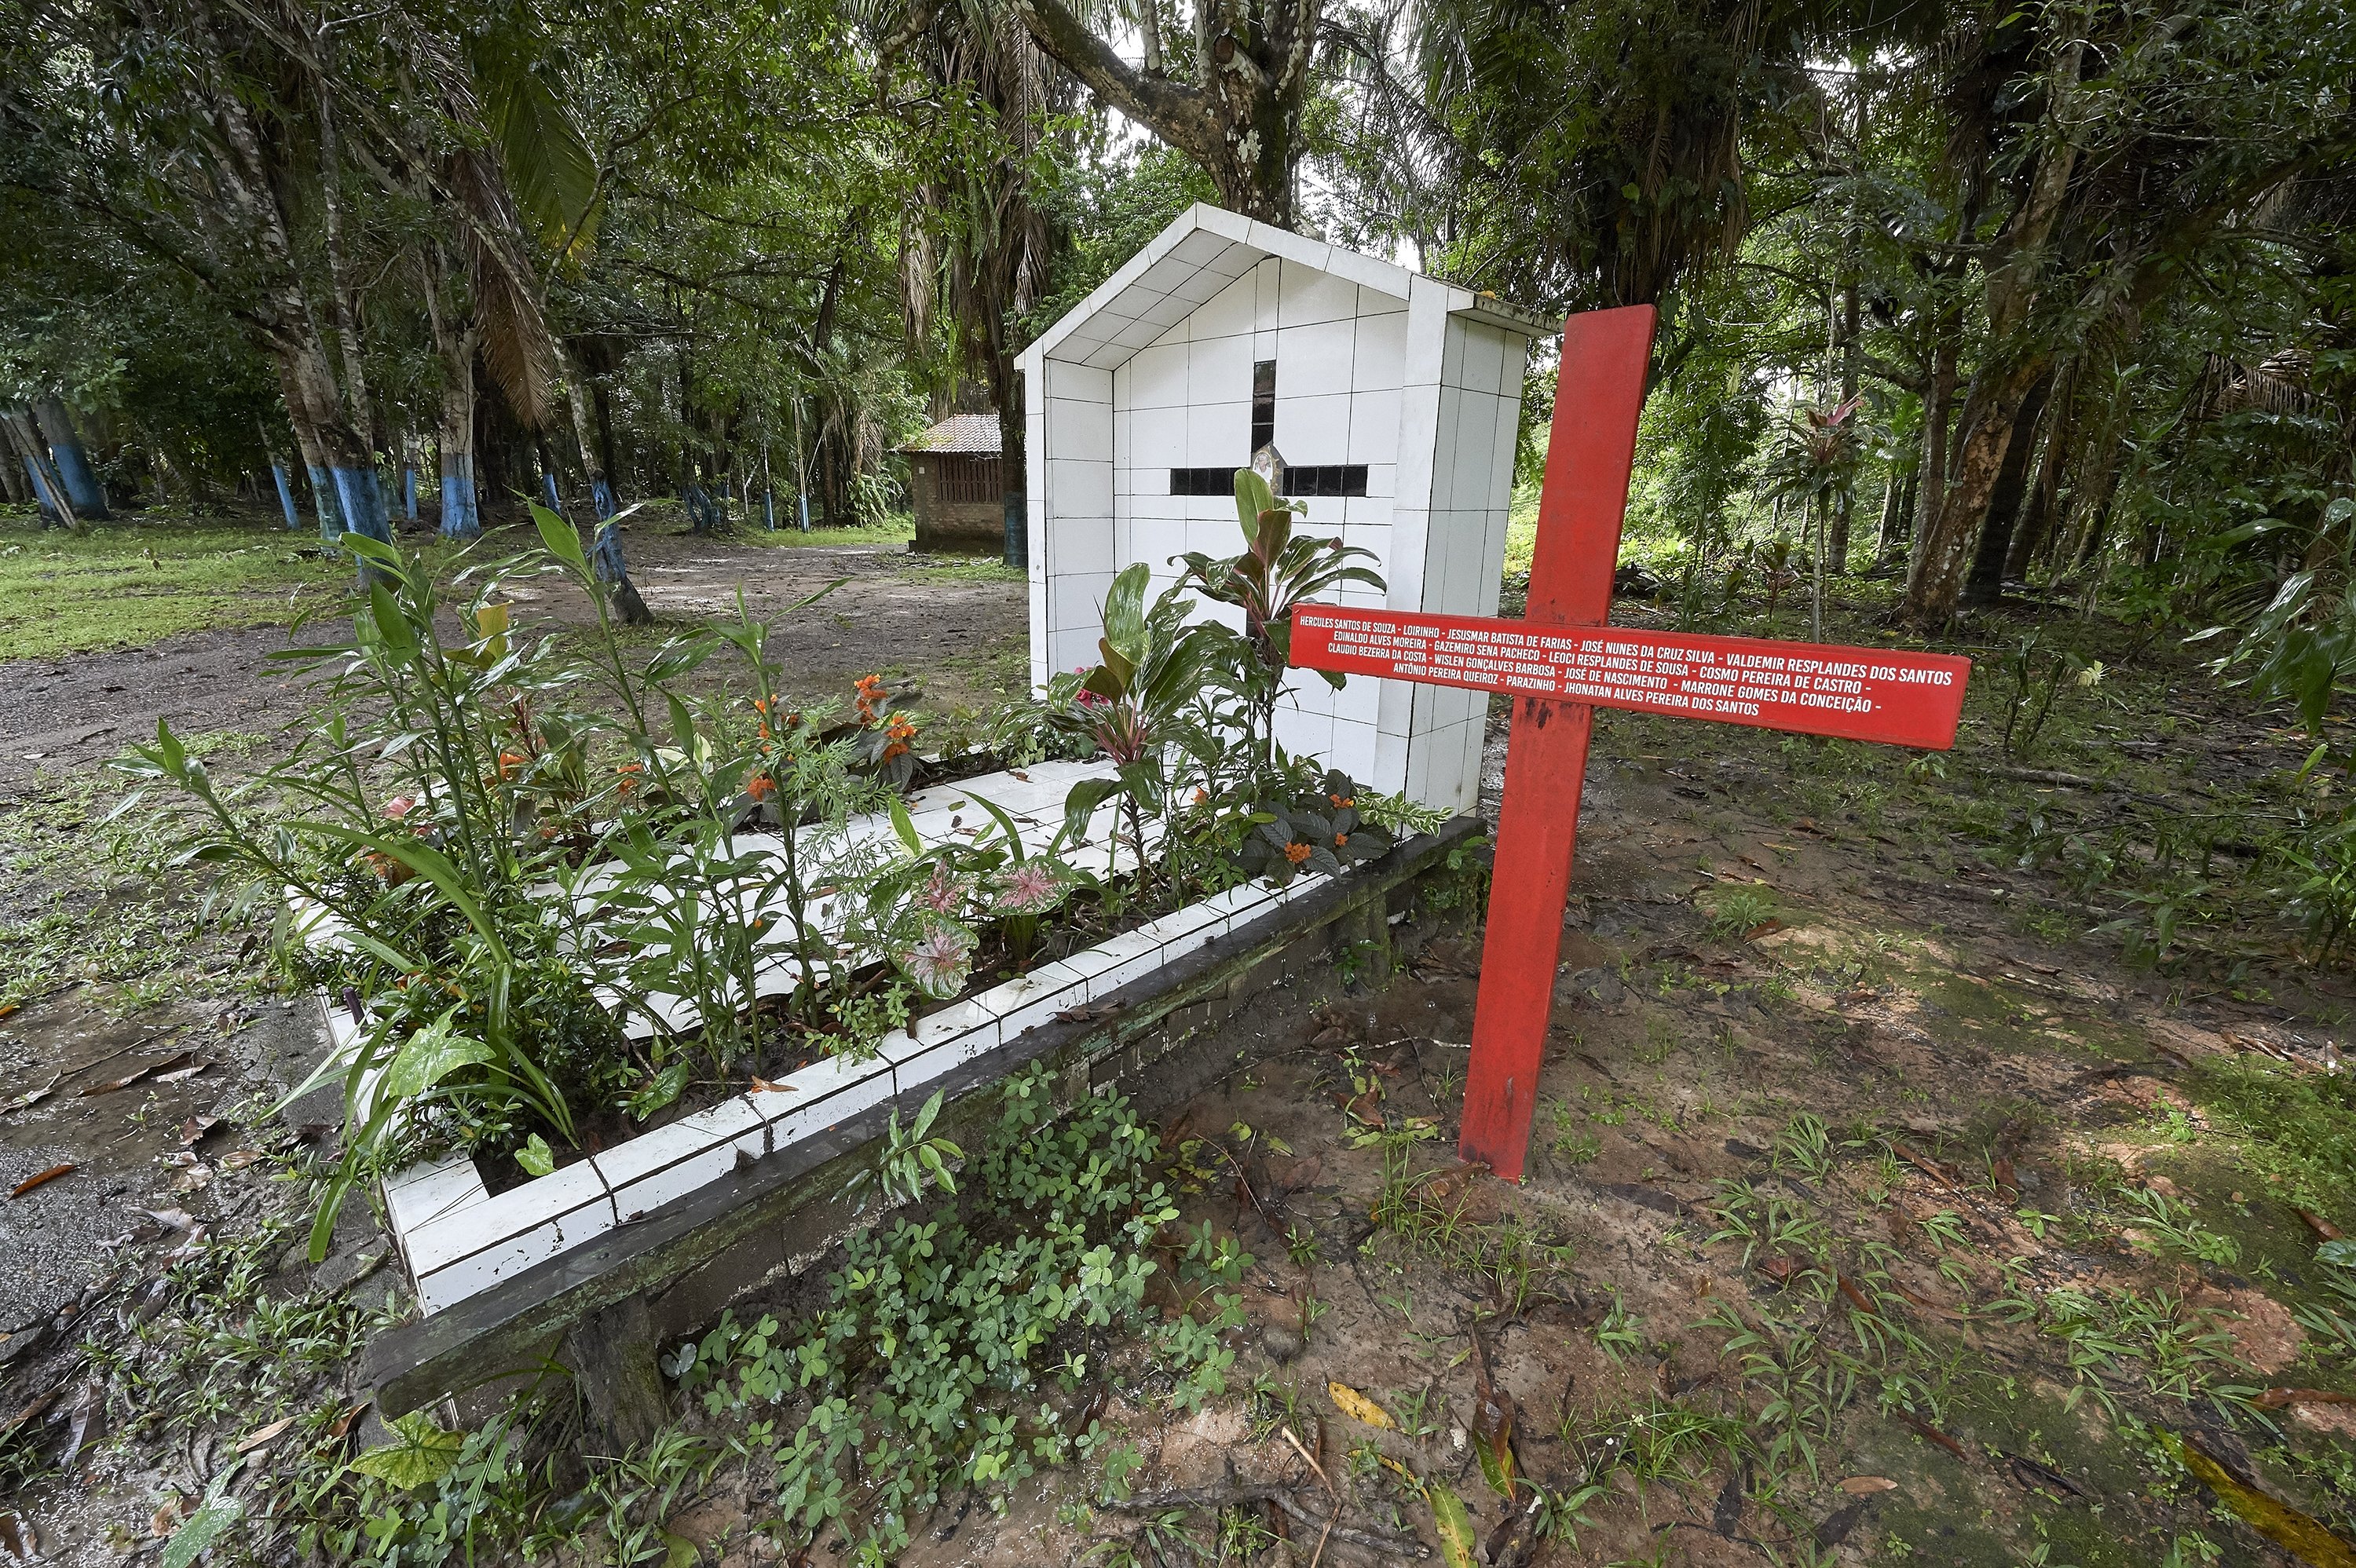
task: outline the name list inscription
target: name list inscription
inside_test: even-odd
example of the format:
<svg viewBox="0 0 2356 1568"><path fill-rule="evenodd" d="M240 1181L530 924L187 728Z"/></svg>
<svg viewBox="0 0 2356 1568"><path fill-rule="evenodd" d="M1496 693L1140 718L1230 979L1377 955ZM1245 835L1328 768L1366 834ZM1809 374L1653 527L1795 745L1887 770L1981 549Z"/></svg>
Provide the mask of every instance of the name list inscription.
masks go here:
<svg viewBox="0 0 2356 1568"><path fill-rule="evenodd" d="M1520 622L1314 605L1296 612L1292 647L1295 665L1780 729L1936 747L1950 746L1969 667L1966 661L1937 655L1606 627L1556 626Z"/></svg>

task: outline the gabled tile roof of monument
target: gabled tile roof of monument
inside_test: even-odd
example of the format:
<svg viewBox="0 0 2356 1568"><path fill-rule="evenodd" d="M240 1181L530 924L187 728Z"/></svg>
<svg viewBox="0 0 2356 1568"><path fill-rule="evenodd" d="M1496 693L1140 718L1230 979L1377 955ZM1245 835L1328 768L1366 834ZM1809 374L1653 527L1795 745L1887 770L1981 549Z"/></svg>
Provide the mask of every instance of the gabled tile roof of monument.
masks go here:
<svg viewBox="0 0 2356 1568"><path fill-rule="evenodd" d="M1034 364L1050 357L1105 369L1119 366L1269 256L1280 257L1405 300L1417 285L1445 291L1448 311L1536 337L1560 331L1560 320L1487 294L1442 283L1401 266L1267 225L1206 204L1195 204L1022 354L1023 361Z"/></svg>
<svg viewBox="0 0 2356 1568"><path fill-rule="evenodd" d="M1001 433L999 415L992 413L951 415L902 443L896 450L905 453L934 453L995 456L1001 455Z"/></svg>

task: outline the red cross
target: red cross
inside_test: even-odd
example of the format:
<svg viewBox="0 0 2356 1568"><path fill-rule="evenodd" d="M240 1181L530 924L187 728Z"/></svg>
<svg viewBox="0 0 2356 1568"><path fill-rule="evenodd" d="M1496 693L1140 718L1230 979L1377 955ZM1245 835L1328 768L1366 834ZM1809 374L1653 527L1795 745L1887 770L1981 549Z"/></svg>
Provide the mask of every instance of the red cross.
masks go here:
<svg viewBox="0 0 2356 1568"><path fill-rule="evenodd" d="M1889 650L1613 628L1606 625L1655 315L1650 305L1578 315L1567 322L1526 617L1523 621L1309 604L1295 612L1291 659L1300 667L1511 693L1515 700L1460 1144L1462 1157L1518 1181L1523 1170L1549 1019L1593 709L1600 706L1936 750L1952 746L1970 665L1963 658Z"/></svg>

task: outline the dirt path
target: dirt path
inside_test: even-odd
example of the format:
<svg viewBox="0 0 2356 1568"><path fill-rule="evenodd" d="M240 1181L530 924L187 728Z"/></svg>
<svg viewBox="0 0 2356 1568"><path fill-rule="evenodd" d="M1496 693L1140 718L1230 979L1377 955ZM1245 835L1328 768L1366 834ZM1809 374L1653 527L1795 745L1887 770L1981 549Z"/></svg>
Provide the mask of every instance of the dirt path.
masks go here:
<svg viewBox="0 0 2356 1568"><path fill-rule="evenodd" d="M841 694L857 676L881 670L922 676L931 705L950 708L1023 678L1024 589L1018 581L979 577L970 560L914 557L890 545L776 548L643 526L625 530L633 575L659 624L634 641L681 630L701 618L734 618L740 584L750 613L776 623L776 653L801 695ZM102 761L133 740L153 737L158 717L187 732L230 731L267 734L302 716L309 699L269 657L290 644L284 627L199 632L173 637L151 647L0 664L0 783ZM594 619L584 595L553 580L519 581L512 589L524 625L545 620L581 626ZM842 583L818 603L787 617L788 607L840 579ZM334 636L333 623L314 623L321 640Z"/></svg>

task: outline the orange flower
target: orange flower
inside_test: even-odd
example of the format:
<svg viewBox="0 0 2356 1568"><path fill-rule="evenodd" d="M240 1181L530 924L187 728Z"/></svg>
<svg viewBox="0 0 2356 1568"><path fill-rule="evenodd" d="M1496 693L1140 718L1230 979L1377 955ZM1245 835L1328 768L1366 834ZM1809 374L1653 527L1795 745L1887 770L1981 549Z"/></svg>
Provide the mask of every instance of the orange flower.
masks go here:
<svg viewBox="0 0 2356 1568"><path fill-rule="evenodd" d="M503 782L510 781L524 770L531 760L527 754L512 752L502 752L498 758L498 777Z"/></svg>
<svg viewBox="0 0 2356 1568"><path fill-rule="evenodd" d="M862 726L872 726L878 718L878 705L885 696L884 685L879 675L872 674L859 678L854 682L856 716Z"/></svg>
<svg viewBox="0 0 2356 1568"><path fill-rule="evenodd" d="M1334 838L1335 847L1344 847L1347 845L1348 839L1346 834L1335 834Z"/></svg>
<svg viewBox="0 0 2356 1568"><path fill-rule="evenodd" d="M1337 808L1344 809L1352 807L1355 804L1354 797L1346 797L1329 794L1328 797L1330 802Z"/></svg>
<svg viewBox="0 0 2356 1568"><path fill-rule="evenodd" d="M776 787L773 779L765 774L756 774L748 782L747 792L755 801L763 801L772 798L776 793Z"/></svg>
<svg viewBox="0 0 2356 1568"><path fill-rule="evenodd" d="M910 743L916 735L916 726L903 714L894 713L885 731L887 743L882 754L882 761L888 762L911 750Z"/></svg>
<svg viewBox="0 0 2356 1568"><path fill-rule="evenodd" d="M644 770L643 763L628 763L620 765L617 769L617 792L621 798L626 799L630 797L643 779Z"/></svg>
<svg viewBox="0 0 2356 1568"><path fill-rule="evenodd" d="M1304 843L1287 844L1283 851L1288 860L1295 866L1299 866L1307 860L1312 852L1312 848Z"/></svg>

